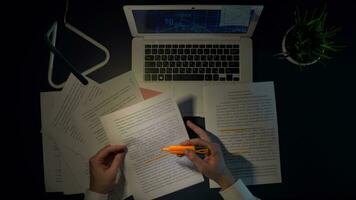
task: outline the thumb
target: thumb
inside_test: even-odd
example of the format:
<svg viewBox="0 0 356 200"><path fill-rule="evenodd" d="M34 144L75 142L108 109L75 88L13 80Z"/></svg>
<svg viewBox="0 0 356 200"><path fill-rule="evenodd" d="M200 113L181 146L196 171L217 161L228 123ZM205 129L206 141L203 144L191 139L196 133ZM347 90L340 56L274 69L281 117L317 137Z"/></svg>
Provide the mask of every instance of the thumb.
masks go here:
<svg viewBox="0 0 356 200"><path fill-rule="evenodd" d="M124 161L125 153L119 153L115 155L115 158L114 158L110 167L110 170L112 170L116 173L123 162Z"/></svg>
<svg viewBox="0 0 356 200"><path fill-rule="evenodd" d="M187 156L189 160L191 160L196 167L200 172L202 172L204 167L206 163L192 151L187 150L186 152L185 150L185 155Z"/></svg>

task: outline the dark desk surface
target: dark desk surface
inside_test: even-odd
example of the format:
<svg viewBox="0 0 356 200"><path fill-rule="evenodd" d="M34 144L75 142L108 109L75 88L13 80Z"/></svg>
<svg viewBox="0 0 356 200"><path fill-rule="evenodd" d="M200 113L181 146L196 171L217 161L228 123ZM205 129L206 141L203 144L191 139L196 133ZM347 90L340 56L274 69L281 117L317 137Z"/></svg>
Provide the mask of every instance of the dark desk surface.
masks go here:
<svg viewBox="0 0 356 200"><path fill-rule="evenodd" d="M354 17L356 9L355 3L344 1L327 1L328 21L330 25L342 26L342 30L337 36L337 40L348 46L325 65L316 64L301 71L286 61L275 59L273 55L281 51L281 41L284 33L292 24L293 12L297 4L307 9L321 6L323 1L306 1L256 1L252 3L264 5L264 10L253 37L254 81L274 81L275 85L279 130L281 167L283 183L279 184L249 186L250 190L257 196L263 199L339 199L356 197L355 134L355 81L355 26ZM19 146L13 159L16 164L10 165L19 178L12 177L8 184L13 188L21 187L20 193L17 189L15 195L24 197L35 196L39 199L82 199L81 195L65 197L57 194L45 194L44 190L40 125L39 91L52 90L47 82L47 73L49 52L43 41L43 36L54 20L62 21L65 1L50 1L43 3L26 1L22 4L14 5L11 30L16 38L13 45L22 47L17 49L15 64L19 64L20 79L13 79L12 83L18 87L11 94L19 95L17 122L16 127L18 131L16 136ZM131 62L131 37L122 8L123 4L167 4L167 1L129 1L113 0L109 1L71 1L68 17L70 23L108 47L111 55L108 65L91 75L94 80L101 82L129 70ZM84 68L100 60L101 53L82 45L64 41L59 38L58 45L78 67ZM217 190L209 190L206 182L164 197L161 199L219 199ZM214 4L245 4L250 1L218 1ZM207 1L179 1L179 4L206 4ZM66 74L56 69L57 80L63 80ZM66 33L60 23L59 33L71 38L70 33ZM56 67L62 64L56 61ZM14 81L21 80L18 85Z"/></svg>

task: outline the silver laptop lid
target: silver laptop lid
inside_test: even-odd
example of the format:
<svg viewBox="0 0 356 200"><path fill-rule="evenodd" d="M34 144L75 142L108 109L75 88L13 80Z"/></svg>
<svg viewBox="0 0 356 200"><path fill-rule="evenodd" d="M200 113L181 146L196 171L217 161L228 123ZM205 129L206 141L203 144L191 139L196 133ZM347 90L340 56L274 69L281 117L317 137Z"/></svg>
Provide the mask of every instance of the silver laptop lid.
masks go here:
<svg viewBox="0 0 356 200"><path fill-rule="evenodd" d="M186 37L193 36L233 36L231 37L242 36L251 37L254 31L263 8L263 6L257 5L142 5L138 6L128 5L123 7L132 36L134 37L155 36L182 36Z"/></svg>

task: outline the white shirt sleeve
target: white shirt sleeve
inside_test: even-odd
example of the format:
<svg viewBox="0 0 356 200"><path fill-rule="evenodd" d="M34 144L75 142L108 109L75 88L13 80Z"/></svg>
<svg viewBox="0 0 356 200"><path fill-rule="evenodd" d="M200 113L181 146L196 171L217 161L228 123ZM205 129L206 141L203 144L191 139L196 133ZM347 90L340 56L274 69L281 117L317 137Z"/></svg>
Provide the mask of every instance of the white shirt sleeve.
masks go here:
<svg viewBox="0 0 356 200"><path fill-rule="evenodd" d="M88 190L85 193L85 195L84 200L107 200L108 198L108 194L104 194L98 193Z"/></svg>
<svg viewBox="0 0 356 200"><path fill-rule="evenodd" d="M220 191L220 195L222 196L224 200L259 200L259 199L252 195L252 194L245 185L240 178L238 181L237 181L232 185L228 188L222 191Z"/></svg>

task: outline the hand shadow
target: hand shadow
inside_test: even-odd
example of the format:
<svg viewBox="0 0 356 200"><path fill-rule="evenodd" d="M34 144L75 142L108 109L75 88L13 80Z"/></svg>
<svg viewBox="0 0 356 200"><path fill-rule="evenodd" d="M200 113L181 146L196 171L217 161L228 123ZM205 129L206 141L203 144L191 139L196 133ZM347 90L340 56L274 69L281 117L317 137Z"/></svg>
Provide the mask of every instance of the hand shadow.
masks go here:
<svg viewBox="0 0 356 200"><path fill-rule="evenodd" d="M243 181L246 185L250 185L255 183L254 168L251 162L250 162L242 156L235 153L229 152L225 146L218 137L214 134L206 130L205 129L205 123L204 118L196 117L183 117L186 126L186 122L188 120L189 120L200 127L207 132L208 135L211 141L211 142L218 143L220 146L223 153L225 162L227 166L233 175L235 180L242 179ZM192 131L189 127L185 126L188 132L188 134L191 139L194 138L198 138L198 135ZM206 178L205 181L209 181Z"/></svg>
<svg viewBox="0 0 356 200"><path fill-rule="evenodd" d="M248 185L253 184L255 181L254 175L254 171L252 163L250 162L241 155L235 153L235 154L228 151L225 146L218 137L214 134L208 131L206 131L208 135L212 142L217 143L219 144L224 156L224 158L226 165L230 171L233 175L235 180L242 179L245 184Z"/></svg>

